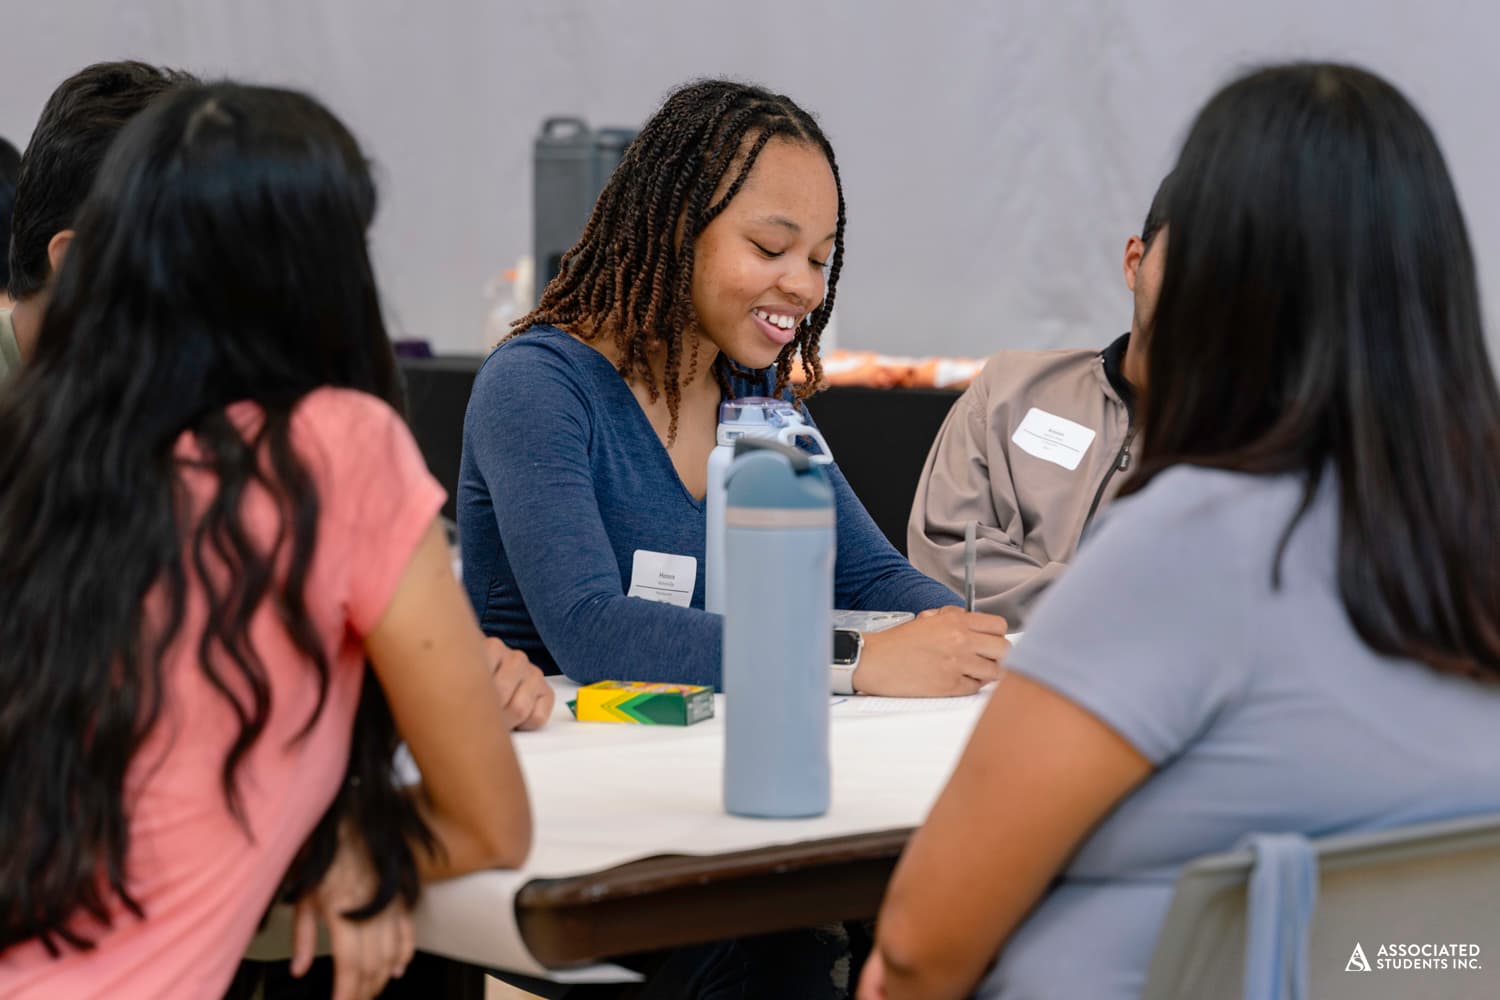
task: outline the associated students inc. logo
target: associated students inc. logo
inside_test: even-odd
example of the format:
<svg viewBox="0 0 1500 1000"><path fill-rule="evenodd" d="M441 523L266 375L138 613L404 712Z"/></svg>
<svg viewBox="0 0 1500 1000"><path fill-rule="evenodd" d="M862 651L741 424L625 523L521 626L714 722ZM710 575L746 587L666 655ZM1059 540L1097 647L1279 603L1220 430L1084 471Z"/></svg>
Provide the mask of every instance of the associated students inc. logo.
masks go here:
<svg viewBox="0 0 1500 1000"><path fill-rule="evenodd" d="M1481 946L1473 943L1429 943L1403 942L1381 943L1375 950L1373 960L1368 957L1361 943L1357 942L1345 966L1345 972L1436 972L1465 973L1482 971Z"/></svg>

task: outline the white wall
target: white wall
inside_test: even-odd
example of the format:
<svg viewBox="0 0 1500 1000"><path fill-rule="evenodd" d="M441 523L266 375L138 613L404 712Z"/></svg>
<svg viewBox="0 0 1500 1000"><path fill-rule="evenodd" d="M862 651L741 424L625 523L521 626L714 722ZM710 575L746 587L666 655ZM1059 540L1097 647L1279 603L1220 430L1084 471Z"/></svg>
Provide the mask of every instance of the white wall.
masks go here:
<svg viewBox="0 0 1500 1000"><path fill-rule="evenodd" d="M985 354L1001 346L1102 344L1127 326L1129 309L1118 260L1197 105L1239 68L1275 58L1328 57L1361 61L1392 78L1426 112L1443 142L1472 226L1487 302L1500 309L1500 144L1491 95L1500 92L1500 6L1484 2L1377 0L1211 0L1011 0L989 3L633 0L267 0L251 4L153 0L0 0L5 85L0 90L0 131L21 146L54 84L87 62L126 56L311 90L348 122L381 167L383 203L376 230L377 258L395 330L432 339L443 350L476 350L482 341L484 280L530 248L530 140L543 115L579 112L596 124L638 124L674 84L697 75L740 75L786 91L820 116L841 159L850 211L848 262L840 297L840 343L911 353Z"/></svg>

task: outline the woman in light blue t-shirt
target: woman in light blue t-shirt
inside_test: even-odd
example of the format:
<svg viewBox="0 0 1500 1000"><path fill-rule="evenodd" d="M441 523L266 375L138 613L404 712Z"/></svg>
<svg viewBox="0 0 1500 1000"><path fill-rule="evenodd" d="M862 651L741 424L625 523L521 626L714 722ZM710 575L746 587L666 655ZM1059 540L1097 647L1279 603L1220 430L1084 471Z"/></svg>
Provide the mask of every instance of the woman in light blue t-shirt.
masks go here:
<svg viewBox="0 0 1500 1000"><path fill-rule="evenodd" d="M878 944L860 986L861 1000L963 997L1138 997L1178 870L1191 857L1231 848L1248 833L1338 834L1500 809L1500 400L1485 347L1474 265L1460 207L1434 136L1413 106L1386 81L1354 67L1304 63L1256 71L1221 90L1197 116L1170 183L1163 282L1149 327L1141 461L1120 502L1036 611L954 775L896 871L878 925Z"/></svg>

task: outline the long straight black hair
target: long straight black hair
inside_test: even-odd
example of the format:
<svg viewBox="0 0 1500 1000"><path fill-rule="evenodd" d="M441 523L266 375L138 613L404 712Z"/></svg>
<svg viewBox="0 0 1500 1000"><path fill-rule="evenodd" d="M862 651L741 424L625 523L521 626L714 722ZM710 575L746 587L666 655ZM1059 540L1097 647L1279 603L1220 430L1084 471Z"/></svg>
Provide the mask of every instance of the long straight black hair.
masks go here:
<svg viewBox="0 0 1500 1000"><path fill-rule="evenodd" d="M1184 144L1167 197L1170 226L1162 286L1149 332L1141 462L1125 493L1141 489L1163 468L1182 463L1257 473L1298 473L1306 483L1303 504L1279 541L1273 579L1293 527L1312 502L1326 469L1336 477L1340 510L1338 585L1351 622L1372 650L1422 661L1435 669L1495 679L1500 673L1500 401L1486 348L1474 262L1462 212L1434 134L1412 104L1387 81L1355 67L1327 64L1294 64L1261 69L1225 87L1201 110Z"/></svg>
<svg viewBox="0 0 1500 1000"><path fill-rule="evenodd" d="M376 199L367 163L349 132L315 100L287 91L220 84L179 89L159 99L120 133L84 205L41 330L35 359L0 395L0 801L0 949L27 939L89 947L73 918L83 913L106 922L112 897L142 915L128 888L129 804L123 800L126 771L163 708L163 656L174 643L192 643L199 667L240 719L218 762L226 805L243 823L235 773L266 725L271 703L267 666L251 642L248 628L257 608L270 601L319 682L319 698L304 708L308 728L322 711L330 667L303 594L316 541L319 496L289 437L291 414L305 394L324 384L364 390L400 407L400 390L365 243ZM406 837L423 837L419 818L395 790L389 768L394 727L378 686L367 677L346 786L288 878L294 894L313 886L330 859L340 816L355 817L383 876L371 913L398 892L415 895L415 868ZM194 432L218 492L200 517L189 511L175 441ZM274 540L263 549L246 529L240 503L250 489L266 490L281 514ZM203 590L209 611L202 635L180 635L188 586ZM225 407L242 399L258 403L266 419L248 438L230 422Z"/></svg>

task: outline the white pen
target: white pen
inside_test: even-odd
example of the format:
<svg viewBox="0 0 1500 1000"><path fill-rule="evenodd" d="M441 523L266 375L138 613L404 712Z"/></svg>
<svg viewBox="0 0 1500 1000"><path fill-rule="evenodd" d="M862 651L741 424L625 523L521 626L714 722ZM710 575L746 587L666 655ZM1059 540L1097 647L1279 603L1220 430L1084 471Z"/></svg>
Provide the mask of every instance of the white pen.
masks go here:
<svg viewBox="0 0 1500 1000"><path fill-rule="evenodd" d="M974 611L975 593L975 583L974 579L976 552L976 540L977 522L971 520L966 524L965 535L964 564L964 602L965 610L970 612Z"/></svg>

